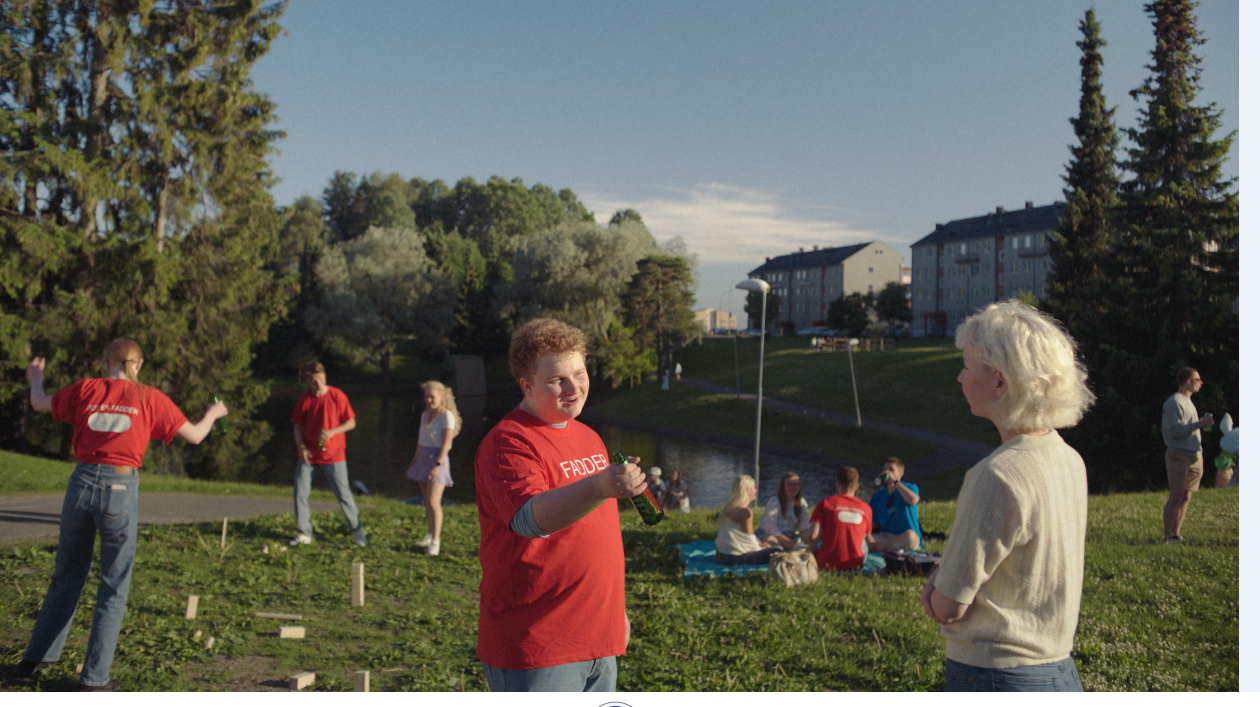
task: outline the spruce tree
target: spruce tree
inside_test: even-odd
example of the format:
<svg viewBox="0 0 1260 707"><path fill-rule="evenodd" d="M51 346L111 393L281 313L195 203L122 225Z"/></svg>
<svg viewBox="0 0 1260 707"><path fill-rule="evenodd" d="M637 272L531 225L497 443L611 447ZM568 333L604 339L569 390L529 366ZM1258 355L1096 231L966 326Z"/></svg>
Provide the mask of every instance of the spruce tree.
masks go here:
<svg viewBox="0 0 1260 707"><path fill-rule="evenodd" d="M189 417L197 418L215 394L231 408L227 435L197 447L177 445L155 449L145 466L237 476L262 462L254 453L271 433L266 423L249 420L251 411L267 397L267 387L248 378L250 346L264 338L271 322L285 311L281 295L286 280L276 275L279 217L266 190L272 181L267 161L280 134L271 130L275 105L251 89L250 70L277 34L283 5L248 2L211 6L197 0L161 0L139 4L78 0L36 0L5 4L0 21L0 263L0 433L8 446L69 449L69 434L46 416L27 417L23 371L32 354L49 357L48 390L103 372L96 363L113 338L130 337L141 343L147 361L141 380L164 389Z"/></svg>
<svg viewBox="0 0 1260 707"><path fill-rule="evenodd" d="M1132 143L1122 167L1131 175L1122 185L1115 223L1118 230L1108 281L1098 295L1103 316L1083 349L1099 401L1074 435L1090 465L1093 487L1158 487L1164 485L1163 444L1159 428L1162 402L1175 390L1174 372L1183 365L1198 369L1206 383L1196 402L1201 412L1238 411L1238 193L1233 190L1237 180L1222 177L1222 167L1236 135L1213 139L1222 122L1216 105L1197 106L1193 103L1200 84L1200 59L1193 51L1205 41L1197 31L1190 0L1160 0L1144 6L1153 19L1156 41L1148 79L1130 95L1144 102L1137 127L1126 131ZM1217 436L1205 432L1205 457L1211 457Z"/></svg>
<svg viewBox="0 0 1260 707"><path fill-rule="evenodd" d="M1080 338L1090 310L1095 310L1101 301L1096 292L1112 245L1112 229L1109 222L1117 201L1119 182L1116 166L1118 139L1114 122L1115 107L1108 108L1102 88L1101 78L1104 61L1100 50L1107 45L1100 35L1100 26L1091 7L1079 27L1084 38L1076 44L1081 50L1081 93L1078 116L1070 120L1080 145L1071 147L1072 161L1067 166L1064 213L1049 247L1054 271L1050 283L1050 294L1043 306Z"/></svg>

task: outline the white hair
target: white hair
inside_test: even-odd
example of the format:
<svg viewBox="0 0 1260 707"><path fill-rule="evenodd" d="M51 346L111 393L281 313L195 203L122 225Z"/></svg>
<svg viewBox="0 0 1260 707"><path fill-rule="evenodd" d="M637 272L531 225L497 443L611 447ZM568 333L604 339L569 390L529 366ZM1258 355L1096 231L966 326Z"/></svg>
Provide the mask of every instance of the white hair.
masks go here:
<svg viewBox="0 0 1260 707"><path fill-rule="evenodd" d="M1008 386L1006 393L986 410L996 424L1011 430L1058 429L1075 426L1096 398L1086 385L1087 373L1076 357L1076 344L1053 318L1015 300L991 304L965 320L957 329L955 343L958 348L968 350L979 362L1000 373Z"/></svg>

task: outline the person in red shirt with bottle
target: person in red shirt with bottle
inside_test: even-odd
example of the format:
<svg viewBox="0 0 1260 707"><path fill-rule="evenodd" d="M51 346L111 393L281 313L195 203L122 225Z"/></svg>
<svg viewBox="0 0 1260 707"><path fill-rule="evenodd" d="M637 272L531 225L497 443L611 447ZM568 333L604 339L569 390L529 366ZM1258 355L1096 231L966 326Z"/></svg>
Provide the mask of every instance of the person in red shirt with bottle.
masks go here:
<svg viewBox="0 0 1260 707"><path fill-rule="evenodd" d="M868 504L855 496L859 486L859 474L855 467L844 467L836 472L836 495L828 497L819 502L811 515L811 523L807 545L811 548L817 547L815 554L820 569L834 572L864 569L870 564L870 573L883 567L883 559L876 555L870 557L871 563L867 562L868 551L875 542L871 535L872 523L872 509Z"/></svg>
<svg viewBox="0 0 1260 707"><path fill-rule="evenodd" d="M100 582L87 650L80 676L80 691L114 691L121 685L109 674L125 610L136 550L138 514L138 470L151 439L169 442L176 436L194 445L205 439L215 421L227 414L227 407L218 401L209 406L200 422L193 426L164 393L138 382L138 374L144 362L139 344L126 338L111 342L104 357L108 376L78 381L50 396L42 390L46 359L35 356L25 372L31 386L30 401L33 411L52 413L54 419L74 426L73 446L77 464L71 476L63 504L54 572L23 658L16 670L18 677L32 677L59 660L92 563L96 535L100 535Z"/></svg>
<svg viewBox="0 0 1260 707"><path fill-rule="evenodd" d="M295 473L294 496L298 535L289 544L293 546L310 544L313 540L309 503L313 471L317 468L323 471L339 504L358 547L366 547L367 539L361 525L358 509L349 486L345 452L345 433L356 428L355 416L347 397L341 390L327 385L325 369L319 361L310 361L302 367L302 380L311 387L297 401L291 420L294 425L294 436L298 449L298 461Z"/></svg>
<svg viewBox="0 0 1260 707"><path fill-rule="evenodd" d="M616 656L625 653L631 627L625 609L625 560L616 498L631 498L648 488L636 457L612 466L606 447L595 432L575 419L582 411L590 385L585 364L585 338L581 330L552 319L538 319L520 326L512 336L509 355L512 372L521 387L524 399L487 434L478 448L475 464L476 491L481 537L479 556L482 569L477 653L491 691L615 691L617 674Z"/></svg>

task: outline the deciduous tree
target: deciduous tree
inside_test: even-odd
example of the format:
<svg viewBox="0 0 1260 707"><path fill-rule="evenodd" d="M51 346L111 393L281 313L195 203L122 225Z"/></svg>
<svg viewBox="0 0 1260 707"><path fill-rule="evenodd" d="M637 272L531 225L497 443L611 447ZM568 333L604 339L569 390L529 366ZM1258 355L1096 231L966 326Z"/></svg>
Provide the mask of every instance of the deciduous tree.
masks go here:
<svg viewBox="0 0 1260 707"><path fill-rule="evenodd" d="M321 287L319 300L305 311L306 327L316 336L334 345L344 345L355 361L373 361L379 363L385 385L391 385L390 359L395 349L397 336L416 335L422 348L438 351L447 344L446 334L455 323L456 292L449 279L426 254L424 239L414 228L386 229L372 226L363 236L328 247L316 268Z"/></svg>
<svg viewBox="0 0 1260 707"><path fill-rule="evenodd" d="M870 322L870 312L871 302L870 298L860 293L850 293L832 301L829 305L827 315L828 326L843 331L847 331L848 336L857 337L861 336Z"/></svg>

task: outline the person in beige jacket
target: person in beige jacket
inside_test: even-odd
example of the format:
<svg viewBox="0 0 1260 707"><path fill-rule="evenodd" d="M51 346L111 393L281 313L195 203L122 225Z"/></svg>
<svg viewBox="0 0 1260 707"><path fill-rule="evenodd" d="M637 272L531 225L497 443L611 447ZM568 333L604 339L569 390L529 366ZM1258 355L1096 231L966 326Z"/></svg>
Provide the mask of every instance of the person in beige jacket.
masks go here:
<svg viewBox="0 0 1260 707"><path fill-rule="evenodd" d="M1084 688L1070 654L1078 621L1083 580L1087 506L1086 470L1080 455L1063 441L1056 430L1075 425L1095 398L1085 385L1086 375L1075 354L1075 344L1053 319L1016 301L991 304L958 327L955 345L963 351L964 368L957 379L973 414L994 422L1003 444L968 471L959 495L954 524L938 567L923 590L921 600L927 616L940 624L946 643L946 691L1080 691Z"/></svg>

